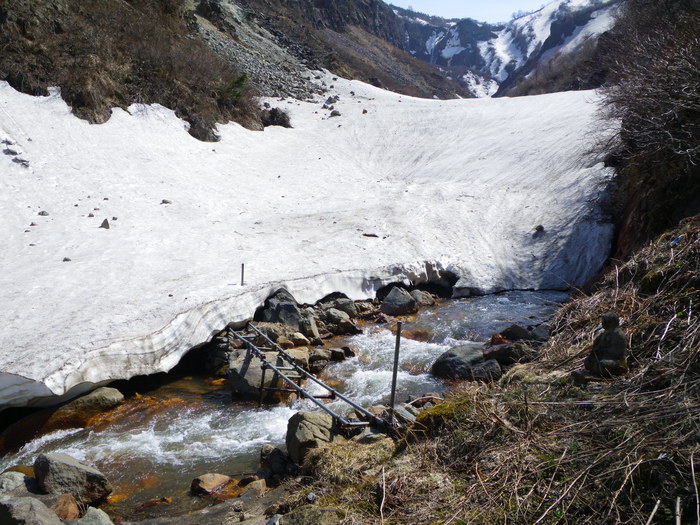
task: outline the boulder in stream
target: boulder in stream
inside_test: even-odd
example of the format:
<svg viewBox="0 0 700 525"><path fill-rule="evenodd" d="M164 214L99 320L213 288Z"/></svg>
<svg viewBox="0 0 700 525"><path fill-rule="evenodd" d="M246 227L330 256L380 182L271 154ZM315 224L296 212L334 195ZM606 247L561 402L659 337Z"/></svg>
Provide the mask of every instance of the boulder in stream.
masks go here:
<svg viewBox="0 0 700 525"><path fill-rule="evenodd" d="M77 501L83 504L90 504L98 502L106 498L112 491L111 485L104 475L96 469L84 464L65 454L40 454L35 461L34 466L37 481L42 491L51 494L60 494L69 493L73 495Z"/></svg>
<svg viewBox="0 0 700 525"><path fill-rule="evenodd" d="M256 357L249 350L241 350L232 356L228 376L229 383L233 393L246 397L259 397L261 385L268 388L287 388L287 383L283 380L271 369L266 370L263 383L262 363L260 359ZM288 351L302 367L308 367L308 350L297 349ZM285 366L284 362L279 358L277 352L265 352L267 361L278 366ZM265 396L279 401L280 395Z"/></svg>
<svg viewBox="0 0 700 525"><path fill-rule="evenodd" d="M192 481L190 489L193 494L198 495L209 495L214 494L233 482L233 478L222 474L213 473L209 473L197 477Z"/></svg>
<svg viewBox="0 0 700 525"><path fill-rule="evenodd" d="M9 493L13 491L18 488L24 487L27 476L20 472L8 471L0 474L0 494Z"/></svg>
<svg viewBox="0 0 700 525"><path fill-rule="evenodd" d="M499 379L503 373L498 362L494 359L487 360L484 356L483 345L479 344L466 344L452 348L441 355L432 365L431 372L434 376L452 380L491 381Z"/></svg>
<svg viewBox="0 0 700 525"><path fill-rule="evenodd" d="M536 335L533 335L531 331L521 326L513 324L499 333L506 339L513 342L522 341L528 341L537 339Z"/></svg>
<svg viewBox="0 0 700 525"><path fill-rule="evenodd" d="M418 304L414 298L404 289L395 285L383 300L380 308L383 313L387 315L396 316L406 315L414 313L418 311Z"/></svg>

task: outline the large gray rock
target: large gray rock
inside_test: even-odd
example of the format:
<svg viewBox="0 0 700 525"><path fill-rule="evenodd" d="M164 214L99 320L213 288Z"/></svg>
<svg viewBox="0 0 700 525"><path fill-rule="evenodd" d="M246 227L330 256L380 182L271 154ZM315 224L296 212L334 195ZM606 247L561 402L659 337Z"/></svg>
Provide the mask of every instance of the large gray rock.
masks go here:
<svg viewBox="0 0 700 525"><path fill-rule="evenodd" d="M502 374L501 368L497 361L493 359L488 360L484 359L483 345L467 344L452 348L441 355L432 365L431 372L434 376L446 379L491 381L499 379Z"/></svg>
<svg viewBox="0 0 700 525"><path fill-rule="evenodd" d="M361 330L356 327L349 314L344 311L334 308L328 308L324 313L324 320L327 329L334 334L339 335L353 335L361 332Z"/></svg>
<svg viewBox="0 0 700 525"><path fill-rule="evenodd" d="M89 507L86 513L82 518L75 522L75 525L114 525L112 521L109 517L103 510L97 509L93 507Z"/></svg>
<svg viewBox="0 0 700 525"><path fill-rule="evenodd" d="M348 298L341 298L343 297L335 299L323 307L325 308L327 306L334 309L339 310L347 314L350 318L355 319L358 315L358 310L355 304L355 302Z"/></svg>
<svg viewBox="0 0 700 525"><path fill-rule="evenodd" d="M347 313L341 310L334 308L329 308L325 313L325 322L332 324L339 324L345 321L349 321L350 317Z"/></svg>
<svg viewBox="0 0 700 525"><path fill-rule="evenodd" d="M101 387L84 396L78 398L72 401L60 409L68 414L69 410L87 417L109 410L118 406L124 401L124 396L120 391L114 388L106 387Z"/></svg>
<svg viewBox="0 0 700 525"><path fill-rule="evenodd" d="M260 387L274 387L276 388L285 387L286 383L270 369L266 370L264 380L261 367L262 363L260 359L256 357L249 350L241 350L232 356L229 369L228 380L233 393L245 396L258 396ZM275 365L284 366L285 364L278 356L277 352L266 352L267 361ZM308 368L308 350L305 363Z"/></svg>
<svg viewBox="0 0 700 525"><path fill-rule="evenodd" d="M287 451L291 459L296 463L301 465L309 451L314 448L318 448L324 444L332 442L336 434L336 426L333 418L328 414L324 412L306 412L302 411L293 415L288 422L286 441Z"/></svg>
<svg viewBox="0 0 700 525"><path fill-rule="evenodd" d="M282 323L293 328L295 331L299 331L301 326L302 316L301 312L296 301L288 291L281 289L271 296L265 301L264 307L260 315L262 321L273 323Z"/></svg>
<svg viewBox="0 0 700 525"><path fill-rule="evenodd" d="M39 486L44 492L51 494L71 493L79 503L86 504L96 503L107 497L112 491L111 485L104 475L96 469L81 463L66 454L40 454L35 461L34 470Z"/></svg>
<svg viewBox="0 0 700 525"><path fill-rule="evenodd" d="M310 314L306 314L303 318L301 324L301 330L304 335L312 340L316 340L320 338L320 334L318 329L316 320L314 316Z"/></svg>
<svg viewBox="0 0 700 525"><path fill-rule="evenodd" d="M0 524L5 525L62 525L62 521L44 504L36 499L28 497L12 498L5 495L0 495Z"/></svg>
<svg viewBox="0 0 700 525"><path fill-rule="evenodd" d="M393 316L397 316L411 314L417 312L418 308L418 304L414 298L403 288L395 286L383 300L380 308L383 313Z"/></svg>

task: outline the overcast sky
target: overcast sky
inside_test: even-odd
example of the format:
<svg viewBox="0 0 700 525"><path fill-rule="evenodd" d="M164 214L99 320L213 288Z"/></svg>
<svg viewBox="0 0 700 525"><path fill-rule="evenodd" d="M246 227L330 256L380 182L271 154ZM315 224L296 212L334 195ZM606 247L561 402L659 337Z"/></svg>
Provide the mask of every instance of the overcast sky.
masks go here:
<svg viewBox="0 0 700 525"><path fill-rule="evenodd" d="M406 8L410 6L416 11L431 15L435 15L447 18L472 18L479 21L492 22L504 22L510 20L513 13L522 10L529 11L538 9L544 4L549 3L550 0L492 0L488 1L480 0L386 0L388 3Z"/></svg>

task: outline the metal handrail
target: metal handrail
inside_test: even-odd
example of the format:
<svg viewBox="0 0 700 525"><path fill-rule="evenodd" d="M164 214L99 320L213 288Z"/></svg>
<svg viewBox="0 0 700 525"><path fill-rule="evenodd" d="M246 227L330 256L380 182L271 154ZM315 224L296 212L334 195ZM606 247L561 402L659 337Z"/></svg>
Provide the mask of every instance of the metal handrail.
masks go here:
<svg viewBox="0 0 700 525"><path fill-rule="evenodd" d="M384 420L376 416L347 397L332 388L302 368L296 363L294 358L266 335L259 330L252 322L248 322L248 327L252 328L256 335L261 337L271 345L285 360L289 362L296 372L319 385L327 390L336 397L343 401L373 421L378 424L387 424ZM310 400L330 415L339 421L341 425L348 426L365 426L366 422L353 422L336 413L310 394L300 386L295 383L274 365L269 362L262 351L256 347L253 343L237 333L233 331L233 335L242 342L255 353L255 355L263 361L265 367L271 368L273 370L304 397Z"/></svg>

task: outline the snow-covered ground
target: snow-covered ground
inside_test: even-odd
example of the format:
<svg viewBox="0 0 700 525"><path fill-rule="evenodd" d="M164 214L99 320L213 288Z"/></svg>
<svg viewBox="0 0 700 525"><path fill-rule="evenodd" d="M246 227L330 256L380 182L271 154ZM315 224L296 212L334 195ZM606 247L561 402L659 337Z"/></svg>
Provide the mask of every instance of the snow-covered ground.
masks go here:
<svg viewBox="0 0 700 525"><path fill-rule="evenodd" d="M51 403L105 381L171 369L191 346L205 341L231 321L246 319L281 284L302 301L314 301L336 289L354 298L371 296L378 287L395 280L427 280L448 269L464 278L467 284L486 292L514 288L557 288L584 283L604 262L611 238L611 227L596 220L594 203L610 173L598 160L583 156L595 125L593 92L565 93L528 98L437 101L400 96L357 82L326 79L340 95L340 117L330 118L319 103L269 101L289 110L295 129L271 128L256 133L231 123L220 128L220 143L202 143L187 135L184 124L165 108L136 106L128 112L116 108L106 125L90 125L74 117L58 95L34 98L0 86L0 204L0 231L5 247L0 260L0 406ZM240 264L246 268L246 285L240 285ZM543 225L545 233L534 235L537 225ZM108 218L110 229L98 227Z"/></svg>

